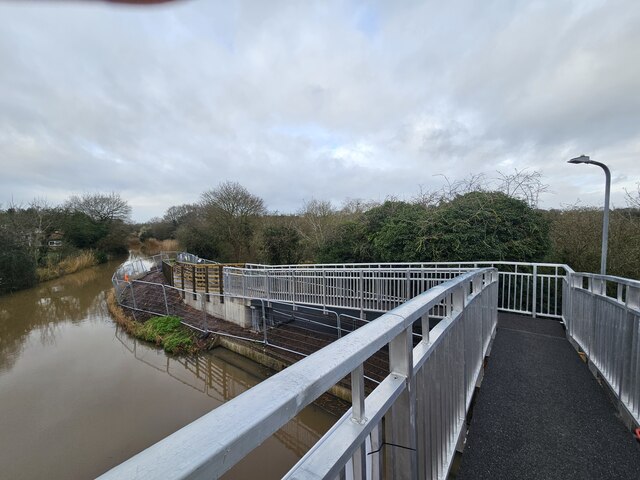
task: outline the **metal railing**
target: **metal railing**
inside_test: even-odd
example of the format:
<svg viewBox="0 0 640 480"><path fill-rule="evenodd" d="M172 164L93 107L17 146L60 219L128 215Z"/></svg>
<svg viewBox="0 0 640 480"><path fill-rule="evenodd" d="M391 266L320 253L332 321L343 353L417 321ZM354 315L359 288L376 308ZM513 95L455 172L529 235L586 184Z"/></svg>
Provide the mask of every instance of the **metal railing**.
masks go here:
<svg viewBox="0 0 640 480"><path fill-rule="evenodd" d="M565 320L568 336L587 356L591 365L596 368L601 378L605 380L619 401L621 405L634 420L636 424L640 424L640 282L623 278L584 273L571 273L564 282Z"/></svg>
<svg viewBox="0 0 640 480"><path fill-rule="evenodd" d="M335 308L348 308L363 311L385 312L430 288L463 273L477 268L494 267L499 270L499 285L498 308L502 311L538 316L562 319L562 282L567 274L574 271L567 265L544 263L501 262L440 262L434 263L315 264L311 265L270 265L248 264L243 268L224 268L224 294L243 297Z"/></svg>
<svg viewBox="0 0 640 480"><path fill-rule="evenodd" d="M135 279L147 274L147 273L160 270L162 267L162 261L173 260L176 258L177 252L162 252L151 257L139 257L131 258L125 262L116 270L112 276L112 283L118 280L123 281L126 279Z"/></svg>
<svg viewBox="0 0 640 480"><path fill-rule="evenodd" d="M253 268L225 268L223 272L224 294L232 296L250 298L259 298L268 301L310 305L322 307L355 309L361 311L386 312L429 289L469 270L456 268L437 269L406 266L402 268L369 267L341 269L327 268L315 268L309 269L304 267L298 268L257 269Z"/></svg>
<svg viewBox="0 0 640 480"><path fill-rule="evenodd" d="M289 473L287 478L337 478L347 471L356 478L444 478L449 470L458 441L465 428L465 417L496 327L497 317L498 277L496 269L485 268L465 273L434 287L268 379L231 401L221 406L103 475L102 479L121 478L187 478L194 479L217 478L269 437L306 406L346 376L351 375L353 406ZM385 346L389 353L389 375L366 397L362 363ZM430 315L444 306L444 318L430 332L428 325ZM419 327L424 334L420 342L413 348L414 327Z"/></svg>

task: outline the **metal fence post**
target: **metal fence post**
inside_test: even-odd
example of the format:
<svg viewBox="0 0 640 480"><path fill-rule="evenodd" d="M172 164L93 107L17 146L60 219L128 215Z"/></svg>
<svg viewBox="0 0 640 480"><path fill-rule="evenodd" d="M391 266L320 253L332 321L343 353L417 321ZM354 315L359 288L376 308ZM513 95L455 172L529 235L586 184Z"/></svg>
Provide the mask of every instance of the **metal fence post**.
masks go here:
<svg viewBox="0 0 640 480"><path fill-rule="evenodd" d="M265 294L267 302L271 302L270 279L269 270L265 270ZM243 277L243 286L244 284L244 275Z"/></svg>
<svg viewBox="0 0 640 480"><path fill-rule="evenodd" d="M161 284L163 292L163 294L165 305L166 315L169 316L168 302L167 300L166 289L164 285L162 284Z"/></svg>
<svg viewBox="0 0 640 480"><path fill-rule="evenodd" d="M129 284L131 289L132 301L134 310L135 309L137 309L136 301L135 299L135 295L133 285L134 282L130 282Z"/></svg>
<svg viewBox="0 0 640 480"><path fill-rule="evenodd" d="M197 267L194 263L194 265L192 265L192 273L191 271L192 278L192 282L193 300L197 300L197 296L196 294L197 290L197 286L196 275Z"/></svg>
<svg viewBox="0 0 640 480"><path fill-rule="evenodd" d="M326 271L323 267L322 272L322 285L323 303L323 307L326 311L327 303L326 285L327 281L326 276Z"/></svg>
<svg viewBox="0 0 640 480"><path fill-rule="evenodd" d="M406 448L399 448L387 445L386 449L389 478L402 480L415 479L417 475L416 430L416 401L415 380L413 376L413 360L412 325L389 342L389 368L391 373L405 377L406 387L390 409L391 421L386 423L388 443L392 443Z"/></svg>
<svg viewBox="0 0 640 480"><path fill-rule="evenodd" d="M360 305L360 318L364 320L364 288L363 277L364 273L362 269L361 269L359 273L359 277Z"/></svg>
<svg viewBox="0 0 640 480"><path fill-rule="evenodd" d="M354 423L361 424L366 424L365 409L365 399L366 395L364 387L364 368L363 364L359 364L351 373L352 416L351 419ZM366 457L365 446L363 443L352 456L353 470L353 479L366 479Z"/></svg>
<svg viewBox="0 0 640 480"><path fill-rule="evenodd" d="M208 324L206 305L206 295L205 295L201 293L200 296L201 296L200 301L201 306L203 313L203 327L206 333L209 333Z"/></svg>
<svg viewBox="0 0 640 480"><path fill-rule="evenodd" d="M264 300L260 299L262 306L262 310L263 330L263 341L266 346L268 343L267 330L266 315L265 304Z"/></svg>
<svg viewBox="0 0 640 480"><path fill-rule="evenodd" d="M532 317L536 319L537 309L537 265L533 264L533 284L532 305Z"/></svg>

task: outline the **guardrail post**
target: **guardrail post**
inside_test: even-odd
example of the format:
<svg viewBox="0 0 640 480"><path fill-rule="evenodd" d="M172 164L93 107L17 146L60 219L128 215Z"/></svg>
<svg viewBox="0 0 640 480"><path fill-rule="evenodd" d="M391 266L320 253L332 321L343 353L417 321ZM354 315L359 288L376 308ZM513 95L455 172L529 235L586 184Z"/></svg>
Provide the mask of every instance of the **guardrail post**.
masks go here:
<svg viewBox="0 0 640 480"><path fill-rule="evenodd" d="M359 280L360 302L360 318L364 320L364 286L363 277L364 273L362 269L361 269L359 273Z"/></svg>
<svg viewBox="0 0 640 480"><path fill-rule="evenodd" d="M626 306L631 309L640 310L640 288L637 287L627 286L626 299Z"/></svg>
<svg viewBox="0 0 640 480"><path fill-rule="evenodd" d="M429 314L425 313L421 318L422 337L422 341L427 345L430 341L430 335Z"/></svg>
<svg viewBox="0 0 640 480"><path fill-rule="evenodd" d="M266 313L264 300L260 299L262 307L262 311L263 331L263 342L266 346L268 343L267 330L266 317Z"/></svg>
<svg viewBox="0 0 640 480"><path fill-rule="evenodd" d="M352 421L362 424L366 422L365 411L365 396L366 396L364 388L364 367L362 363L351 372L351 383L352 405Z"/></svg>
<svg viewBox="0 0 640 480"><path fill-rule="evenodd" d="M326 285L327 281L326 276L326 272L324 268L322 270L322 285L323 305L323 309L326 310L327 304L327 299L326 301L327 296L326 291Z"/></svg>
<svg viewBox="0 0 640 480"><path fill-rule="evenodd" d="M352 417L351 419L354 423L361 424L366 423L365 410L365 397L366 395L364 387L364 368L362 363L351 372ZM352 457L353 469L353 479L366 479L366 452L363 444L355 452Z"/></svg>
<svg viewBox="0 0 640 480"><path fill-rule="evenodd" d="M411 298L410 293L410 272L408 269L405 274L405 301L407 301Z"/></svg>
<svg viewBox="0 0 640 480"><path fill-rule="evenodd" d="M269 271L265 269L265 293L266 299L269 303L271 299L270 278ZM243 286L244 284L244 276L243 278Z"/></svg>
<svg viewBox="0 0 640 480"><path fill-rule="evenodd" d="M452 314L452 311L461 311L465 308L466 303L468 288L468 284L464 284L454 290L452 297L452 302L449 311L445 313L448 315Z"/></svg>
<svg viewBox="0 0 640 480"><path fill-rule="evenodd" d="M412 332L411 325L389 343L389 367L391 373L405 377L406 387L392 406L390 410L390 418L385 423L387 431L387 443L385 450L388 472L387 478L403 480L416 478L417 472L416 435L416 402L415 381L413 377ZM389 445L390 443L404 447L400 448Z"/></svg>
<svg viewBox="0 0 640 480"><path fill-rule="evenodd" d="M606 288L606 282L602 279L598 278L590 277L590 291L598 295L606 295L605 286Z"/></svg>
<svg viewBox="0 0 640 480"><path fill-rule="evenodd" d="M224 303L224 267L221 263L217 268L218 272L218 286L220 303Z"/></svg>
<svg viewBox="0 0 640 480"><path fill-rule="evenodd" d="M537 265L533 265L533 284L532 305L532 317L536 319L537 309Z"/></svg>

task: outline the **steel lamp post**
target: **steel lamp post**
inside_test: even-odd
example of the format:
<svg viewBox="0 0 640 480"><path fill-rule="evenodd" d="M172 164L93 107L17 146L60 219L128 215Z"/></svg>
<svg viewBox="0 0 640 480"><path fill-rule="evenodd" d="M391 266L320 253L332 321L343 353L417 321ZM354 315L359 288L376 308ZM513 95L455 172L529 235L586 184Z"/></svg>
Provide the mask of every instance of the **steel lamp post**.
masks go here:
<svg viewBox="0 0 640 480"><path fill-rule="evenodd" d="M604 170L605 176L605 194L603 220L602 240L601 263L601 268L600 272L602 275L606 275L607 254L608 244L609 209L610 189L610 183L611 177L609 168L603 163L591 160L589 156L582 155L568 161L568 163L575 164L590 164L599 166Z"/></svg>

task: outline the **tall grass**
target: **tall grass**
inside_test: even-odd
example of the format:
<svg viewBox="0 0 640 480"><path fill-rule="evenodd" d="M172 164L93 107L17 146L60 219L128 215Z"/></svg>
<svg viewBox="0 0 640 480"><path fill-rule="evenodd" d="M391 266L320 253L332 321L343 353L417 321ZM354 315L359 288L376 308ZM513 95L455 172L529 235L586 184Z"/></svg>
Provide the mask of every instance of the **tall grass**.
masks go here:
<svg viewBox="0 0 640 480"><path fill-rule="evenodd" d="M172 251L178 251L180 247L178 241L174 239L168 239L160 241L152 237L145 240L143 243L141 250L148 255L155 255L163 251L167 252Z"/></svg>
<svg viewBox="0 0 640 480"><path fill-rule="evenodd" d="M96 257L92 251L83 251L77 254L67 257L56 263L57 262L48 263L47 266L43 267L37 269L38 281L44 281L49 280L73 273L95 265L98 263Z"/></svg>

